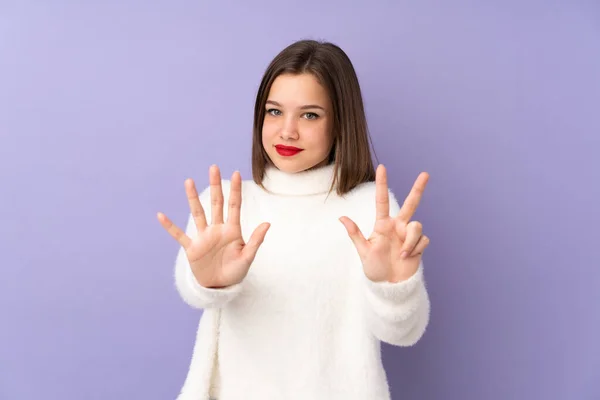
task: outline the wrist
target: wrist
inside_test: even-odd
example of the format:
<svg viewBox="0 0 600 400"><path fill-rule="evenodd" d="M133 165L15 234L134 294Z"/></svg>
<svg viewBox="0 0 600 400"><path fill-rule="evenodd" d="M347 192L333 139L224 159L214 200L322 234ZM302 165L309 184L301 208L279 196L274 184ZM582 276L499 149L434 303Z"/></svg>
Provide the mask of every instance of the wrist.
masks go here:
<svg viewBox="0 0 600 400"><path fill-rule="evenodd" d="M396 272L392 271L387 281L390 283L400 283L408 280L416 274L418 270L418 267L417 269L406 271Z"/></svg>

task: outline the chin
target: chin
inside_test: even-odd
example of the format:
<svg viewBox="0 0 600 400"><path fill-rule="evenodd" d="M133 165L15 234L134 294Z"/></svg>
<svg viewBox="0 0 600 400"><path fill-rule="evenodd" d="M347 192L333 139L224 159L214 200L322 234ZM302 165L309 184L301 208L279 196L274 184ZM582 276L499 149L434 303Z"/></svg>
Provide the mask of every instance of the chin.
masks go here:
<svg viewBox="0 0 600 400"><path fill-rule="evenodd" d="M297 173L308 170L321 165L323 166L327 164L323 160L319 161L318 160L312 161L304 160L296 159L298 160L288 159L281 159L280 155L275 155L276 158L273 162L276 168L283 172L290 173Z"/></svg>
<svg viewBox="0 0 600 400"><path fill-rule="evenodd" d="M275 162L274 163L275 167L281 171L288 173L296 173L301 172L310 168L312 168L303 163L293 162L277 161Z"/></svg>

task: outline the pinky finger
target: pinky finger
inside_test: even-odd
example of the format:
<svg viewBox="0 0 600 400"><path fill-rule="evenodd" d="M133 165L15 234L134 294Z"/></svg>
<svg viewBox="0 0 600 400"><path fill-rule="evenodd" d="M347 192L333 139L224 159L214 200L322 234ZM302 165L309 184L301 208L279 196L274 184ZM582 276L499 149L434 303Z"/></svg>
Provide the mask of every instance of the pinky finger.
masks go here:
<svg viewBox="0 0 600 400"><path fill-rule="evenodd" d="M160 223L163 227L182 247L187 249L191 243L191 239L165 215L161 212L157 213L157 218Z"/></svg>
<svg viewBox="0 0 600 400"><path fill-rule="evenodd" d="M430 240L427 236L423 235L422 235L412 252L411 251L410 257L413 257L419 254L422 254L430 242Z"/></svg>

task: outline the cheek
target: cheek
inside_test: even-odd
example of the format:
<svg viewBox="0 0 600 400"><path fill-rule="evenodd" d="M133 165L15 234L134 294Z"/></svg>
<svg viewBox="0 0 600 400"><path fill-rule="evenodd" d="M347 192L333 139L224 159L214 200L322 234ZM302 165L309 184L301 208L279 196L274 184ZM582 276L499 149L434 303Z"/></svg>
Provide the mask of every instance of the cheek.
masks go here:
<svg viewBox="0 0 600 400"><path fill-rule="evenodd" d="M268 141L274 137L276 135L277 131L277 125L272 122L268 120L270 119L265 119L262 129L262 134L263 142Z"/></svg>
<svg viewBox="0 0 600 400"><path fill-rule="evenodd" d="M317 124L308 127L305 131L307 137L308 135L311 139L311 141L320 147L327 146L332 143L332 136L331 131L327 123Z"/></svg>

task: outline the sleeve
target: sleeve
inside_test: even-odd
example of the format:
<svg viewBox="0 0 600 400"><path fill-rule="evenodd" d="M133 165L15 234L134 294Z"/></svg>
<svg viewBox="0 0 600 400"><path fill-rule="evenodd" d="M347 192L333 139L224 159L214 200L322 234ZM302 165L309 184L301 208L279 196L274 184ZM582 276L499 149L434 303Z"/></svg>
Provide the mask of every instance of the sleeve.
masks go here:
<svg viewBox="0 0 600 400"><path fill-rule="evenodd" d="M423 262L421 262L416 273L407 280L395 283L387 282L373 282L364 275L367 321L372 333L381 341L398 346L412 346L422 337L429 322L430 314L430 301L424 279ZM398 213L400 208L393 194L390 191L390 213L394 218Z"/></svg>
<svg viewBox="0 0 600 400"><path fill-rule="evenodd" d="M184 301L192 307L201 309L216 308L222 308L239 294L243 286L243 282L229 287L216 289L204 287L200 285L193 274L184 249L181 246L176 256L175 267L175 285L178 292ZM211 219L210 190L208 186L199 196L202 205L208 222ZM196 225L190 213L185 230L188 236L193 239L197 236ZM227 204L229 192L229 181L224 180L222 184L224 200L224 204ZM227 219L227 207L224 207L224 218Z"/></svg>

